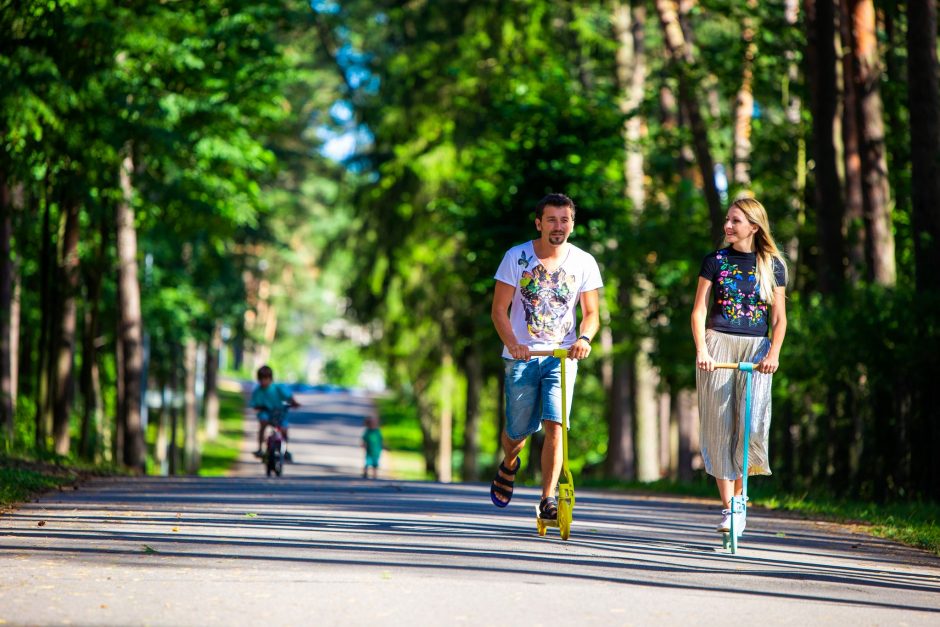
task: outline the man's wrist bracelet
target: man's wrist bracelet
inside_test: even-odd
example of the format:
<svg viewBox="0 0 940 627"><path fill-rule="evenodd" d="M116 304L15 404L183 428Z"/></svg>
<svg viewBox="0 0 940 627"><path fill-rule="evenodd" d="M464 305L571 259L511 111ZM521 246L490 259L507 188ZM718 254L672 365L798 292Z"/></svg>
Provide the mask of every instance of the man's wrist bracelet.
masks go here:
<svg viewBox="0 0 940 627"><path fill-rule="evenodd" d="M590 346L591 343L591 338L585 335L582 335L577 339L586 341Z"/></svg>

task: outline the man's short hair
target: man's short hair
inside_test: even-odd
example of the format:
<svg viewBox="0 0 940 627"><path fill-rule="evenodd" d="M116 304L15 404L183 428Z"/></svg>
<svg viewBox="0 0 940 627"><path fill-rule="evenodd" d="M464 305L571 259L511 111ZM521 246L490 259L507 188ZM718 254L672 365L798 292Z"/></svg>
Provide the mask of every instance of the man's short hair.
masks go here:
<svg viewBox="0 0 940 627"><path fill-rule="evenodd" d="M265 378L269 378L273 380L273 369L266 365L263 365L258 369L257 374L257 379Z"/></svg>
<svg viewBox="0 0 940 627"><path fill-rule="evenodd" d="M535 215L536 219L542 219L544 209L546 206L563 207L570 208L572 220L574 219L576 210L575 204L573 200L564 194L560 193L551 193L542 198L537 204L535 210Z"/></svg>

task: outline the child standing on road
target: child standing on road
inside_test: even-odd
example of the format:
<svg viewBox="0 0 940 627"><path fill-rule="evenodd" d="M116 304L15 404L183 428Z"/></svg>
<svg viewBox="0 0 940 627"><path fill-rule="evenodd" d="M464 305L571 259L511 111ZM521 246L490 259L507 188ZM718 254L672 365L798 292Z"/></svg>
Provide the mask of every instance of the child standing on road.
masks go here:
<svg viewBox="0 0 940 627"><path fill-rule="evenodd" d="M293 409L300 406L286 386L273 383L273 371L268 365L263 365L257 372L257 378L258 384L252 392L249 402L249 406L256 410L259 423L258 440L258 449L253 453L257 457L262 457L263 453L262 449L264 433L272 418L280 412L285 441L288 440L288 426L284 407L285 403ZM285 461L292 461L289 451L285 456Z"/></svg>
<svg viewBox="0 0 940 627"><path fill-rule="evenodd" d="M369 473L369 469L372 468L372 478L377 478L379 460L383 447L383 440L381 431L378 426L378 418L374 415L368 415L365 420L365 430L362 437L362 445L365 450L365 463L363 473L363 478L367 478Z"/></svg>

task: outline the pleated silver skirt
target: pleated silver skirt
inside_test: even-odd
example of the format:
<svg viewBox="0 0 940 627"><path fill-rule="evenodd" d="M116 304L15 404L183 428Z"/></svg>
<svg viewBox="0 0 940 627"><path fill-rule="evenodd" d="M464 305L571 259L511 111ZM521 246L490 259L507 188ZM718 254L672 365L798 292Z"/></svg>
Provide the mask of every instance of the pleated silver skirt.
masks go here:
<svg viewBox="0 0 940 627"><path fill-rule="evenodd" d="M742 477L743 457L743 419L745 411L745 372L724 369L708 372L698 369L696 377L700 423L701 452L706 472L719 479L735 480ZM759 373L753 371L751 425L748 467L748 475L771 475L768 449L771 417L771 389L772 375ZM711 357L718 362L759 362L770 349L770 338L732 335L707 329L705 340Z"/></svg>

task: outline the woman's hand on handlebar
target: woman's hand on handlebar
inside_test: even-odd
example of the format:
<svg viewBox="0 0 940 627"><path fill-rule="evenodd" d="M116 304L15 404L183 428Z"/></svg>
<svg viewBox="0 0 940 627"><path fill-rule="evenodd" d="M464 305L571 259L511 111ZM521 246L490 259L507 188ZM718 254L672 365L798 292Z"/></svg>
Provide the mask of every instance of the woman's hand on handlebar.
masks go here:
<svg viewBox="0 0 940 627"><path fill-rule="evenodd" d="M772 374L779 368L779 358L772 358L769 354L755 366L754 369L765 374Z"/></svg>
<svg viewBox="0 0 940 627"><path fill-rule="evenodd" d="M707 350L697 351L696 364L698 368L707 372L711 372L715 370L715 361L710 355Z"/></svg>

